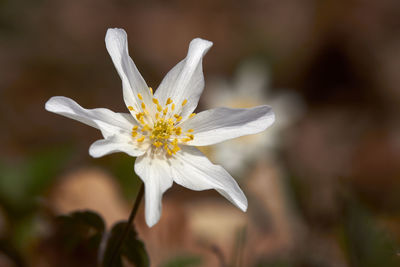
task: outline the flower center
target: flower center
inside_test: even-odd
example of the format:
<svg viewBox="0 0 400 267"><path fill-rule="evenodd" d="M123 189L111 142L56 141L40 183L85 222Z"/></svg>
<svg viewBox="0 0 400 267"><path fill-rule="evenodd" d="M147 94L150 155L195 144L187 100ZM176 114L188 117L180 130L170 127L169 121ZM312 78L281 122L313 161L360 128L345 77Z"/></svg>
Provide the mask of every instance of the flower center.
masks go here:
<svg viewBox="0 0 400 267"><path fill-rule="evenodd" d="M133 108L132 106L128 106L128 108L135 117L139 124L134 126L132 129L132 135L133 139L140 144L146 142L150 142L153 149L166 152L170 156L174 154L180 150L179 144L186 143L194 139L193 129L189 129L187 132L183 133L182 128L178 126L183 118L179 115L183 108L187 102L186 98L178 108L170 97L168 99L163 107L156 98L152 98L152 102L154 105L154 112L150 113L147 109L141 94L138 94L138 98L142 101L140 107ZM196 114L192 113L189 117L190 119ZM150 87L151 95L153 90Z"/></svg>

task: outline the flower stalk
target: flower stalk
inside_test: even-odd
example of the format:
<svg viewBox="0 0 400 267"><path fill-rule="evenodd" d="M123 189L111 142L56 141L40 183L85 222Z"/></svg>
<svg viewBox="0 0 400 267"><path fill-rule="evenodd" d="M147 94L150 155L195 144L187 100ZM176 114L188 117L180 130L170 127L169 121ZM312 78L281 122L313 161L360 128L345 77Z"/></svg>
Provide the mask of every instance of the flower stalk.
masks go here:
<svg viewBox="0 0 400 267"><path fill-rule="evenodd" d="M110 260L110 265L108 266L113 266L114 262L117 258L119 254L125 239L128 234L129 230L132 225L134 219L138 210L140 204L144 194L144 183L141 183L141 187L140 188L137 196L135 200L134 205L132 209L127 223L124 230L117 243L114 249Z"/></svg>

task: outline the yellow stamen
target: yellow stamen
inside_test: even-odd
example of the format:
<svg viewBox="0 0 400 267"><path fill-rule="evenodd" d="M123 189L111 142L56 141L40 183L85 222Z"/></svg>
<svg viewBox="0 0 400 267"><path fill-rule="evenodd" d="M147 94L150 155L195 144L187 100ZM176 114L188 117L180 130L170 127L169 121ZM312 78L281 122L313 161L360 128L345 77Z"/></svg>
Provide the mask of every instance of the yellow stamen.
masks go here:
<svg viewBox="0 0 400 267"><path fill-rule="evenodd" d="M143 100L143 98L141 94L139 92L137 95L140 100Z"/></svg>
<svg viewBox="0 0 400 267"><path fill-rule="evenodd" d="M136 126L133 126L132 130L135 131L138 129L138 125L134 125Z"/></svg>
<svg viewBox="0 0 400 267"><path fill-rule="evenodd" d="M160 112L162 111L162 109L161 105L157 104L157 111Z"/></svg>
<svg viewBox="0 0 400 267"><path fill-rule="evenodd" d="M149 87L149 88L151 95L153 95L153 91L152 87Z"/></svg>
<svg viewBox="0 0 400 267"><path fill-rule="evenodd" d="M146 109L146 106L144 102L142 102L141 105L142 109Z"/></svg>
<svg viewBox="0 0 400 267"><path fill-rule="evenodd" d="M142 138L137 139L137 142L143 142L145 138L145 136L140 137Z"/></svg>
<svg viewBox="0 0 400 267"><path fill-rule="evenodd" d="M132 134L133 137L136 137L138 133L135 131L133 131Z"/></svg>
<svg viewBox="0 0 400 267"><path fill-rule="evenodd" d="M168 98L166 102L166 105L168 105L172 103L173 101L172 102L171 98Z"/></svg>
<svg viewBox="0 0 400 267"><path fill-rule="evenodd" d="M185 106L188 100L186 99L184 99L182 103L182 106Z"/></svg>
<svg viewBox="0 0 400 267"><path fill-rule="evenodd" d="M174 154L180 150L180 147L176 145L173 147L173 152Z"/></svg>
<svg viewBox="0 0 400 267"><path fill-rule="evenodd" d="M164 144L159 141L155 141L157 142L153 142L153 145L157 147L158 148L162 146Z"/></svg>
<svg viewBox="0 0 400 267"><path fill-rule="evenodd" d="M177 136L181 135L182 131L182 128L181 127L177 127L176 129L175 127L175 131L176 135L179 135Z"/></svg>
<svg viewBox="0 0 400 267"><path fill-rule="evenodd" d="M174 111L175 107L175 106L174 102L171 107L172 111Z"/></svg>
<svg viewBox="0 0 400 267"><path fill-rule="evenodd" d="M193 129L189 129L189 130L186 131L190 133L194 131Z"/></svg>
<svg viewBox="0 0 400 267"><path fill-rule="evenodd" d="M166 107L163 111L163 115L166 115L168 111L168 107Z"/></svg>
<svg viewBox="0 0 400 267"><path fill-rule="evenodd" d="M196 114L197 113L192 113L189 117L189 118L193 118Z"/></svg>
<svg viewBox="0 0 400 267"><path fill-rule="evenodd" d="M147 124L145 124L141 130L143 132L151 130L151 127Z"/></svg>
<svg viewBox="0 0 400 267"><path fill-rule="evenodd" d="M159 105L159 103L158 99L154 98L153 97L152 102L157 105L158 103Z"/></svg>
<svg viewBox="0 0 400 267"><path fill-rule="evenodd" d="M135 109L131 106L128 106L128 108L131 112L132 111Z"/></svg>

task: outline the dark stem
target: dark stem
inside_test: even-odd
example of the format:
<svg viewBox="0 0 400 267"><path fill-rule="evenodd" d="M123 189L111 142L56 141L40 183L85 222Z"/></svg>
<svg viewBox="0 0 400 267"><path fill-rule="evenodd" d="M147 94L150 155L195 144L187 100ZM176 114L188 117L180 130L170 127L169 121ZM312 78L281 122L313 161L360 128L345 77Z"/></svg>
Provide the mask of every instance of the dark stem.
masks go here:
<svg viewBox="0 0 400 267"><path fill-rule="evenodd" d="M144 191L144 183L142 183L137 196L135 200L133 208L131 212L127 223L124 230L117 243L111 257L109 266L113 266L113 264L115 260L119 254L122 247L124 241L129 231L136 214L140 204L142 197L143 199Z"/></svg>

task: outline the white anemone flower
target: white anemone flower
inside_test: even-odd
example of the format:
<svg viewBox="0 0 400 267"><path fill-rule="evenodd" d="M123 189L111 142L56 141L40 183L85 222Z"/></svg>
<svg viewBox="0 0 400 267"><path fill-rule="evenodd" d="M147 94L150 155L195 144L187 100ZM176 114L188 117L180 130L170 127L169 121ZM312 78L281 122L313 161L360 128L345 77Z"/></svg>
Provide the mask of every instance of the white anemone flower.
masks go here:
<svg viewBox="0 0 400 267"><path fill-rule="evenodd" d="M279 118L269 130L256 135L243 137L217 144L211 148L202 148L210 158L223 165L228 171L236 174L240 177L244 178L248 167L248 163L258 160L263 160L274 161L279 151L283 146L284 137L288 129L292 126L300 119L304 112L305 108L302 98L292 90L273 90L270 85L270 72L268 66L261 61L251 60L247 60L241 64L237 70L233 80L228 80L223 77L216 77L208 83L208 88L205 93L203 100L206 107L221 105L234 108L243 108L262 104L267 101L272 107Z"/></svg>
<svg viewBox="0 0 400 267"><path fill-rule="evenodd" d="M122 152L137 158L135 162L135 171L144 183L145 189L145 217L147 225L151 227L159 221L161 213L161 201L163 193L172 186L173 181L180 185L193 190L201 190L214 189L243 211L247 210L247 199L237 183L223 167L211 163L195 146L207 146L240 136L257 133L264 130L274 122L274 114L269 106L261 106L245 109L217 108L204 111L197 114L193 113L196 108L204 87L204 79L202 69L202 59L213 43L199 38L191 40L186 58L169 71L155 92L145 82L128 53L127 33L122 29L109 29L105 37L106 47L122 80L123 98L129 113L116 113L106 108L84 109L70 98L55 96L48 100L45 106L47 110L81 122L100 130L104 138L93 143L89 149L89 154L95 158L117 152Z"/></svg>

